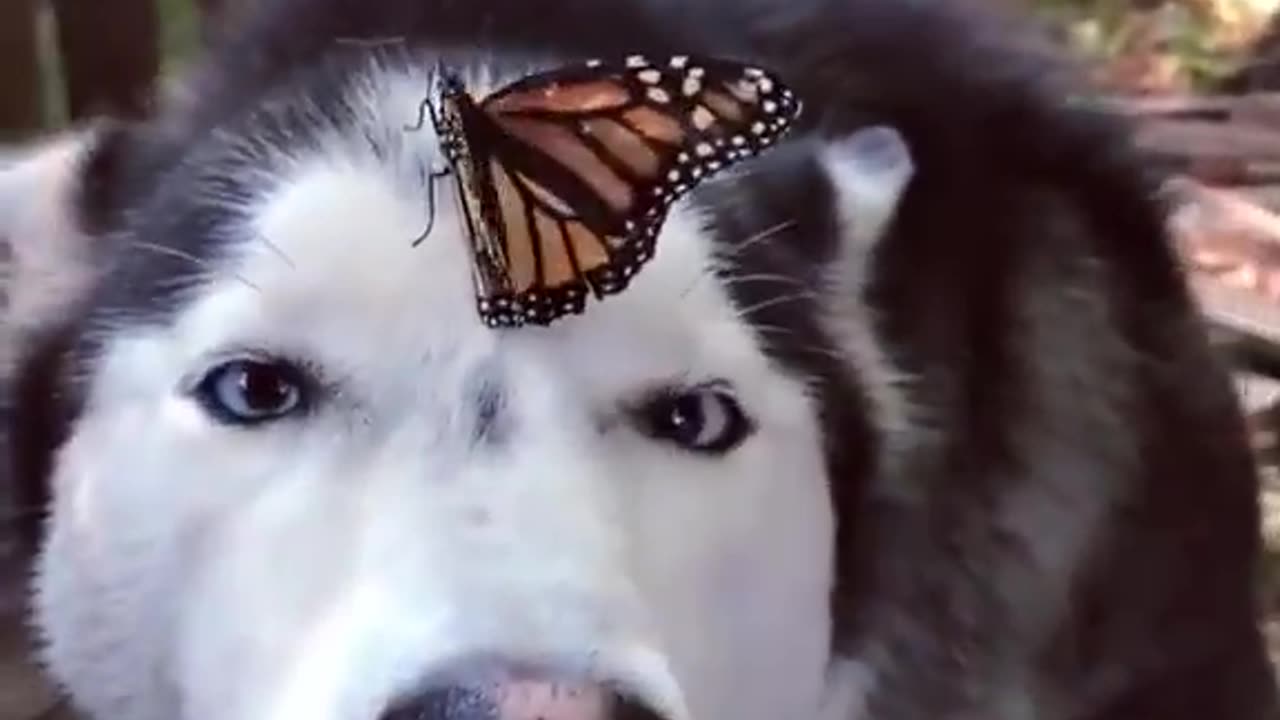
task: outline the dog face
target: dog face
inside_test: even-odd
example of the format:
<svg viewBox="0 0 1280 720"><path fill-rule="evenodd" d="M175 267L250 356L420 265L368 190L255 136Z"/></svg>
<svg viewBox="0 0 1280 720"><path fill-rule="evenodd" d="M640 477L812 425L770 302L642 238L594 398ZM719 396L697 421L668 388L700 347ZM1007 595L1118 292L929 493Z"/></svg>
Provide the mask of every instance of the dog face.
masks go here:
<svg viewBox="0 0 1280 720"><path fill-rule="evenodd" d="M663 228L656 257L627 292L550 326L494 332L475 314L469 242L453 201L426 217L429 169L442 161L431 129L405 131L427 79L407 66L373 65L346 76L341 115L308 108L303 98L266 105L235 131L208 137L142 201L135 218L111 239L119 248L66 358L82 404L51 475L55 500L39 577L38 614L49 633L48 662L86 707L98 715L127 718L375 718L403 698L445 687L483 687L489 703L516 719L514 688L581 687L576 700L528 699L548 717L605 717L604 687L663 719L817 717L825 703L831 661L834 517L818 391L827 380L781 361L766 348L785 329L763 323L765 304L808 303L822 315L821 285L853 280L856 247L878 236L911 173L910 156L897 133L878 127L837 142L798 144L755 172L804 177L818 192L807 211L825 217L837 243L814 279L759 264L795 232L784 216L755 227L715 199L679 204ZM302 113L299 133L274 140L265 128ZM746 286L771 288L758 308L747 305ZM753 181L749 172L723 180L725 187ZM473 717L454 707L438 717Z"/></svg>

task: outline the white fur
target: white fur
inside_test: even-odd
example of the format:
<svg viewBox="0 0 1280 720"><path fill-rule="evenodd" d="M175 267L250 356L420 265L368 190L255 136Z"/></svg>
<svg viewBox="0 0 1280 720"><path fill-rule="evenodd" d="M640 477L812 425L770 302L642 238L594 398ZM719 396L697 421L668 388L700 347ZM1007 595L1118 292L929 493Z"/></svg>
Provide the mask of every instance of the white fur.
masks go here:
<svg viewBox="0 0 1280 720"><path fill-rule="evenodd" d="M87 408L57 461L51 535L41 560L37 608L51 669L95 717L120 720L371 720L394 695L459 657L488 652L619 677L678 720L797 720L850 717L870 679L856 664L829 665L834 524L818 424L806 378L790 376L770 360L710 272L712 248L691 210L677 206L659 239L657 255L627 291L549 327L497 333L482 327L474 311L467 244L447 186L427 242L410 247L426 221L418 168L440 164L430 128L404 137L387 163L376 160L359 140L336 136L265 186L239 243L170 326L113 325L90 376ZM246 347L305 359L333 390L311 415L247 430L215 424L182 390L223 356ZM722 457L693 456L638 434L624 410L655 386L726 379L759 429L740 448ZM359 102L371 131L390 137L415 113L424 78L373 72ZM504 388L503 429L492 442L473 438L474 392L481 380ZM861 184L835 173L866 209L893 205L902 185Z"/></svg>

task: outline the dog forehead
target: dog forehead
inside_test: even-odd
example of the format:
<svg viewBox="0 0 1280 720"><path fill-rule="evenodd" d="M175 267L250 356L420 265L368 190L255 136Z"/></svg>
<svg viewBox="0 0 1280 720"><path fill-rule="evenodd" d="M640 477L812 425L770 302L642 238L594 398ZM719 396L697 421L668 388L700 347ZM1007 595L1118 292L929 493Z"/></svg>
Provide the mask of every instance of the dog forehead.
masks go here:
<svg viewBox="0 0 1280 720"><path fill-rule="evenodd" d="M335 162L322 153L311 162L298 162L253 209L234 246L219 262L226 271L214 274L179 325L227 337L200 337L200 344L236 344L246 336L308 352L339 353L345 362L390 369L402 363L447 355L457 357L459 348L502 348L559 357L583 357L582 371L624 367L649 377L696 372L756 353L749 328L740 321L716 269L716 241L699 210L686 203L674 207L660 232L655 255L624 293L589 300L584 314L562 317L550 325L497 331L484 326L476 309L472 246L450 176L424 184L410 182L383 161Z"/></svg>
<svg viewBox="0 0 1280 720"><path fill-rule="evenodd" d="M778 368L731 290L739 276L753 273L739 259L732 227L750 236L760 228L730 222L739 209L696 190L671 208L657 238L655 254L624 292L587 301L585 313L559 318L550 325L497 331L483 326L475 298L474 253L453 176L436 176L448 166L430 119L419 117L428 81L421 67L371 65L345 76L340 88L301 91L270 99L240 123L203 136L141 217L137 238L166 252L139 253L117 273L93 316L112 327L118 318L152 319L177 330L174 349L190 368L209 362L210 355L246 348L313 360L340 377L359 376L384 388L405 386L450 358L457 372L501 348L514 363L521 352L533 353L562 371L598 376L598 392L611 393L643 383L672 382L699 376L753 379ZM489 87L496 75L481 68L471 74L474 87Z"/></svg>

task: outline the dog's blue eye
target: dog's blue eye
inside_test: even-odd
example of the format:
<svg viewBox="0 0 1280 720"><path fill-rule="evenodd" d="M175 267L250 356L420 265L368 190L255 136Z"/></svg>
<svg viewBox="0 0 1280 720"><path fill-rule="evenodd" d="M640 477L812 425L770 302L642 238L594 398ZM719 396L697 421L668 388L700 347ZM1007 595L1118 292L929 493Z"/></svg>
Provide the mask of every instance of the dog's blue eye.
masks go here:
<svg viewBox="0 0 1280 720"><path fill-rule="evenodd" d="M296 367L280 361L249 359L236 359L215 367L207 373L195 388L195 396L209 413L222 422L245 425L259 423L279 418L301 409L305 398L303 374Z"/></svg>
<svg viewBox="0 0 1280 720"><path fill-rule="evenodd" d="M662 394L646 403L640 412L644 431L653 438L671 442L685 450L702 454L723 454L737 447L751 434L754 426L730 391L722 387L706 386Z"/></svg>

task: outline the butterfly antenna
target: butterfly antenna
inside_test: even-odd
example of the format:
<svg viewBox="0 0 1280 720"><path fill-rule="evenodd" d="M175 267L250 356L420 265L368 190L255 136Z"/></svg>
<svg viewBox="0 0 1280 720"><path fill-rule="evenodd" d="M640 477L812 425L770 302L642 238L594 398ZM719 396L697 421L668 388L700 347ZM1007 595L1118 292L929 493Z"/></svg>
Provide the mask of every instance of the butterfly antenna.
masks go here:
<svg viewBox="0 0 1280 720"><path fill-rule="evenodd" d="M428 221L425 230L413 241L412 246L416 248L430 235L434 227L436 212L436 181L450 175L448 168L429 172L426 177L427 191L427 207Z"/></svg>

